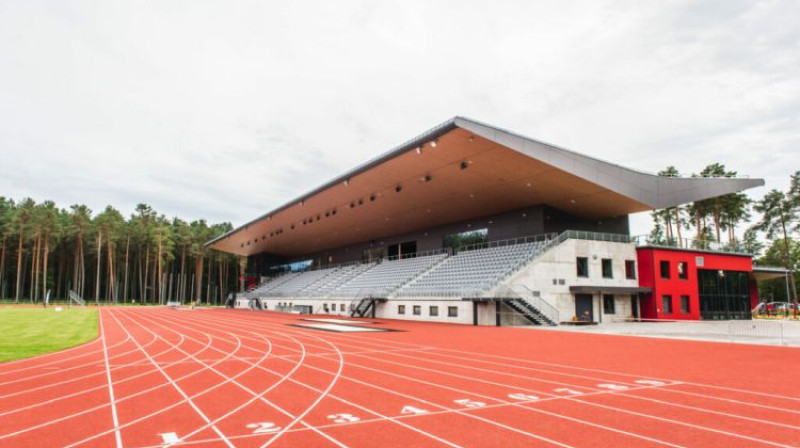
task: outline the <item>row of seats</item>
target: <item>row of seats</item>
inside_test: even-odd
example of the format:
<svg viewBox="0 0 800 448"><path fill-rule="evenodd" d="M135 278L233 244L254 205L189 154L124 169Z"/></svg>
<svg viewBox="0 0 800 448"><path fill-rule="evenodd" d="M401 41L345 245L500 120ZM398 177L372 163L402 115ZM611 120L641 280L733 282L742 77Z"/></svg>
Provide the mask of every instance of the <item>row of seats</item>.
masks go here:
<svg viewBox="0 0 800 448"><path fill-rule="evenodd" d="M448 258L438 266L408 284L399 291L398 295L409 296L432 294L440 294L484 291L491 288L534 256L544 247L545 242L535 242L467 251L463 251L454 256Z"/></svg>
<svg viewBox="0 0 800 448"><path fill-rule="evenodd" d="M428 256L353 265L285 274L262 285L247 295L251 297L301 296L310 297L353 297L369 294L387 296L394 294L405 296L455 294L488 290L530 260L546 246L545 241L462 251L452 257L444 253Z"/></svg>

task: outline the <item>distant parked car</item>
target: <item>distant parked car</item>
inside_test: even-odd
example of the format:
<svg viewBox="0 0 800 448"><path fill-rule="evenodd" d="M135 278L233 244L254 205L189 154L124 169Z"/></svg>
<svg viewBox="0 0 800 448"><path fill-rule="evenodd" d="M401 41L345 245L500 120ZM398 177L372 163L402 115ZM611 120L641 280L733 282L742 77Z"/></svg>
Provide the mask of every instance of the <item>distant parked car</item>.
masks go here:
<svg viewBox="0 0 800 448"><path fill-rule="evenodd" d="M790 313L794 311L797 307L797 305L791 303L785 302L771 302L766 305L768 315L774 315L783 314L788 312Z"/></svg>

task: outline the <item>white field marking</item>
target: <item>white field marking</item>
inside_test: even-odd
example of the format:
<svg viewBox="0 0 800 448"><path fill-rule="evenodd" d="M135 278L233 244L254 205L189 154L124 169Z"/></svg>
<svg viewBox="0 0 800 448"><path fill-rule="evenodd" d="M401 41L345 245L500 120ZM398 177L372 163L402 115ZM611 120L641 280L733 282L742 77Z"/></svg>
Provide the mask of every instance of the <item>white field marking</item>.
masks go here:
<svg viewBox="0 0 800 448"><path fill-rule="evenodd" d="M33 379L49 376L68 371L91 366L103 367L104 365L101 360L92 360L78 365L64 368L59 367L59 371L54 371L25 376L21 378L0 382L0 387L3 387L12 384L29 381ZM108 350L112 350L123 343L128 341L124 341L120 343L108 346ZM26 370L38 369L39 366L16 370L18 372ZM95 352L92 352L92 354L96 353L101 356L104 352L101 344L101 349ZM61 364L61 361L54 361L47 364ZM83 357L83 355L75 357L76 358ZM122 354L114 356L121 356Z"/></svg>
<svg viewBox="0 0 800 448"><path fill-rule="evenodd" d="M404 406L401 410L400 414L403 415L412 414L416 415L420 415L429 414L429 411L413 406Z"/></svg>
<svg viewBox="0 0 800 448"><path fill-rule="evenodd" d="M379 417L374 421L388 421L396 424L402 427L437 441L445 445L456 448L460 448L460 446L432 434L401 421L397 418L384 415L378 412L335 395L331 394L327 397L349 405ZM322 392L320 389L297 380L289 378L291 382L318 393ZM264 366L258 366L259 370L279 376L281 374ZM191 321L199 325L203 325L207 330L209 321L204 315L204 319L198 323L194 320ZM294 337L281 333L282 337L291 339L296 341ZM314 427L304 423L306 427L312 430L316 430L320 426ZM308 335L307 336L322 340L318 336ZM281 326L280 331L285 332L286 328ZM230 327L225 327L223 331L227 331ZM246 337L244 339L252 339Z"/></svg>
<svg viewBox="0 0 800 448"><path fill-rule="evenodd" d="M260 448L265 448L269 446L277 440L288 430L292 428L295 424L301 420L323 400L327 396L328 396L331 390L337 382L341 375L344 364L343 357L337 346L331 343L331 347L338 353L338 368L334 376L330 381L326 389L320 393L316 400L308 406L307 406L305 410L297 416L287 425L264 444Z"/></svg>
<svg viewBox="0 0 800 448"><path fill-rule="evenodd" d="M564 396L564 399L592 406L596 406L616 411L667 422L725 435L731 437L744 439L774 446L789 446L774 442L768 441L738 433L697 425L681 421L669 419L649 414L642 413L622 408L600 404L583 400L579 396ZM493 373L509 376L519 376L502 372L495 372ZM714 411L698 409L696 410L717 414L722 414ZM384 360L374 358L366 356L358 356L376 360L380 362ZM625 397L644 398L629 395L617 394ZM735 416L737 418L741 418L751 420L749 417ZM414 368L418 368L406 363L404 366ZM608 389L613 391L622 392L618 389ZM767 421L758 421L761 423L772 423ZM475 381L485 382L483 380L475 379ZM672 403L665 402L664 404L672 405ZM423 370L432 370L424 368L419 368ZM479 370L486 370L484 369L475 368ZM400 355L406 357L412 356ZM426 359L418 359L423 361Z"/></svg>
<svg viewBox="0 0 800 448"><path fill-rule="evenodd" d="M298 323L293 326L304 328L333 331L339 333L358 333L381 332L385 332L388 330L378 327L370 327L346 325L331 323Z"/></svg>
<svg viewBox="0 0 800 448"><path fill-rule="evenodd" d="M158 434L162 439L163 444L162 447L168 447L180 443L181 439L177 435L175 432L169 432L167 433L160 433Z"/></svg>
<svg viewBox="0 0 800 448"><path fill-rule="evenodd" d="M554 444L561 446L569 446L539 435L532 433L492 420L475 415L466 413L460 410L453 410L444 406L415 397L412 397L402 393L354 379L346 376L341 377L350 381L381 390L413 400L426 403L433 406L444 409L449 412L453 412L467 417L483 421L492 425L496 426ZM593 426L600 427L607 430L655 442L674 447L678 446L644 436L627 432L613 428L605 427L589 422L582 421L568 417L567 419L584 423ZM308 366L315 370L331 373L323 369L317 368L313 366ZM517 406L517 402L505 405Z"/></svg>
<svg viewBox="0 0 800 448"><path fill-rule="evenodd" d="M270 340L262 337L269 347L269 352L266 353L261 350L254 349L254 351L265 353L259 363L254 363L247 361L243 361L251 366L231 379L222 373L212 368L218 375L229 378L226 382L230 381L253 396L254 397L226 414L207 424L184 436L185 439L203 430L209 426L237 412L258 399L282 413L297 421L299 419L287 411L264 398L264 395L290 377L302 364L305 358L304 356L299 359L292 370L281 377L281 379L259 394L238 382L234 379L243 374L260 365L266 358L272 349L272 344ZM328 435L306 423L302 422L303 425L311 429L328 440L340 447L346 448L346 446ZM170 331L176 331L150 319L144 318L140 318L155 324ZM237 339L238 343L241 344L241 340L238 336L227 333ZM305 347L298 341L296 341L300 346L305 354ZM274 437L277 437L285 432L285 428ZM182 326L194 332L199 332L189 327ZM190 340L191 336L186 335Z"/></svg>
<svg viewBox="0 0 800 448"><path fill-rule="evenodd" d="M42 386L27 388L21 391L11 393L4 395L0 395L0 399L8 398L36 392L53 387L79 381L96 376L104 375L104 370L105 364L101 363L96 366L104 369L102 370L79 377L75 377L70 379L53 383L49 383ZM119 369L115 367L111 367L112 372ZM60 371L62 372L67 371L71 369L65 369ZM97 388L93 388L88 390L89 391L95 390ZM109 361L115 357L111 356ZM156 341L154 339L151 343ZM144 347L150 346L149 344ZM124 354L120 354L119 356Z"/></svg>
<svg viewBox="0 0 800 448"><path fill-rule="evenodd" d="M649 376L651 375L639 375L612 371L600 369L595 369L541 361L528 360L517 358L459 350L442 348L431 347L432 350L462 353L474 356L476 355L520 362L531 364L538 364L562 368L610 374L632 377L649 377L656 380L675 382L675 380ZM742 393L789 400L794 401L800 401L800 397L787 396L723 386L685 381L678 382L688 385L725 390Z"/></svg>
<svg viewBox="0 0 800 448"><path fill-rule="evenodd" d="M305 318L301 320L328 323L341 324L364 325L368 325L375 324L375 322L367 321L363 321L342 319L338 319L334 318L330 319L322 318Z"/></svg>
<svg viewBox="0 0 800 448"><path fill-rule="evenodd" d="M124 429L145 420L165 412L186 403L186 400L181 400L156 411L128 422L121 425L120 429ZM164 383L138 392L118 401L119 402L131 398L145 394L152 391L169 385L169 383ZM189 398L195 398L208 393L226 384L228 382L222 382L194 394ZM198 370L174 379L176 383L209 369L209 367L205 367ZM108 433L103 431L88 438L75 443L72 446L78 445L105 435ZM207 345L197 352L203 352L211 346L212 339L208 338ZM251 369L246 370L238 373L235 377L245 374ZM230 352L228 356L233 356L238 349ZM208 426L204 426L206 429Z"/></svg>
<svg viewBox="0 0 800 448"><path fill-rule="evenodd" d="M155 366L164 377L179 393L201 418L207 422L211 420L200 410L183 390L164 370L153 361ZM234 446L219 429L214 425L212 425L212 429L222 438L225 444L231 448L235 448ZM135 344L140 347L140 348L147 358L152 360L150 354L146 352L135 338L132 338ZM126 333L130 334L125 326L112 314L112 316Z"/></svg>
<svg viewBox="0 0 800 448"><path fill-rule="evenodd" d="M717 415L792 429L798 429L798 427L768 420L751 417L694 406L686 405L662 400L623 393L618 395L628 398L646 401ZM390 364L408 368L427 371L477 382L485 383L510 388L515 386L443 371L417 366L364 355L355 355L359 357L369 359L386 364ZM563 392L571 396L585 395L585 393L569 388L558 388L548 393L537 389L523 388L534 393L543 393L553 396L552 392ZM620 392L636 390L629 387L611 384L598 384L597 388ZM503 372L488 371L495 374L516 377L533 381L543 381L536 378L531 378ZM634 383L641 382L645 384L655 384L655 389L660 389L663 382L648 380L635 380ZM383 372L382 370L372 368L350 362L348 365ZM430 360L417 358L410 355L399 355L408 358L423 360ZM586 386L569 386L577 388L589 388ZM475 368L475 369L487 371L485 369ZM450 363L443 363L447 365L454 365Z"/></svg>
<svg viewBox="0 0 800 448"><path fill-rule="evenodd" d="M52 420L11 433L0 436L0 440L34 430L49 426L105 408L108 404L103 404ZM162 384L145 389L116 400L116 403L120 403L135 397L137 397L169 385L169 383L162 383ZM195 375L206 369L199 369L175 380L176 382L188 377ZM180 405L182 401L169 406L167 409ZM204 350L212 343L210 338L206 347L200 351ZM130 424L124 424L119 428L124 428ZM146 373L151 373L158 370L154 370ZM112 431L106 431L104 435ZM115 383L118 384L123 381L119 381ZM57 399L53 399L55 402Z"/></svg>
<svg viewBox="0 0 800 448"><path fill-rule="evenodd" d="M760 439L755 439L740 434L732 433L724 431L711 428L706 428L693 425L689 424L685 424L687 425L699 428L700 429L705 429L711 432L716 432L729 435L735 437L741 437L746 438L750 440L758 440ZM619 409L619 411L624 412L631 412L624 409ZM584 401L580 400L574 400L579 402L584 403ZM675 421L676 424L681 424L681 422ZM741 418L743 416L736 416L737 418ZM651 416L654 418L661 418L659 417ZM716 411L714 411L707 411L712 413ZM769 444L773 442L765 442ZM667 404L673 404L671 403L664 403ZM404 357L410 357L409 355ZM592 403L586 403L591 405ZM608 408L616 409L612 407ZM350 378L344 377L348 379Z"/></svg>
<svg viewBox="0 0 800 448"><path fill-rule="evenodd" d="M458 356L436 353L441 350L434 347L429 347L429 354L462 360L498 365L502 366L548 373L556 375L569 376L579 378L599 380L599 378L573 374L562 372L508 364ZM676 393L723 401L733 402L744 405L785 412L800 414L800 411L779 407L720 397L715 395L702 394L689 392L674 388L660 389L669 393ZM634 375L615 372L601 371L601 373L631 377L637 377ZM686 383L663 379L662 382L667 381L676 384L683 384L700 386L693 383ZM579 370L596 371L593 369L574 368ZM784 398L779 396L773 396L773 398ZM532 361L531 362L540 364L540 362ZM483 355L493 357L495 355ZM370 343L375 343L371 340Z"/></svg>
<svg viewBox="0 0 800 448"><path fill-rule="evenodd" d="M98 319L100 322L101 337L104 351L104 357L106 369L106 373L108 384L108 389L110 401L113 424L115 439L117 448L121 448L123 447L117 414L114 393L108 359L108 352L106 339L104 330L103 317L104 312L98 311L99 314Z"/></svg>

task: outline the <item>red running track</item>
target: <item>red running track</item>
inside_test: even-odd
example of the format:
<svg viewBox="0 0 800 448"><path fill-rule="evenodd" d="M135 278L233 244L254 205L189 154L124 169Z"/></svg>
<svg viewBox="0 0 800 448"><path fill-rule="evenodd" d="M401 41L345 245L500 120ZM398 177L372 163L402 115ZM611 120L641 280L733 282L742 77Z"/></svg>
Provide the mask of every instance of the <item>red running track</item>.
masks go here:
<svg viewBox="0 0 800 448"><path fill-rule="evenodd" d="M800 447L800 393L795 386L800 370L798 349L521 329L378 320L368 326L402 331L373 333L334 333L291 326L302 322L300 316L236 310L173 310L162 308L109 308L101 310L101 334L98 340L70 350L0 365L0 447L305 447L666 447Z"/></svg>

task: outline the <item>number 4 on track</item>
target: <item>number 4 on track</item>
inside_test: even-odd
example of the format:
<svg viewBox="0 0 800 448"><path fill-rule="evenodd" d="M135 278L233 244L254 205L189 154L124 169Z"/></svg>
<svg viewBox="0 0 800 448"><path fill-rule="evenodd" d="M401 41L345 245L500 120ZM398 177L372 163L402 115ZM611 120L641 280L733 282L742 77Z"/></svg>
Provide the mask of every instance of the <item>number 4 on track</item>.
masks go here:
<svg viewBox="0 0 800 448"><path fill-rule="evenodd" d="M176 444L181 441L175 432L170 432L166 433L162 433L158 434L162 439L163 444L162 447L168 447Z"/></svg>
<svg viewBox="0 0 800 448"><path fill-rule="evenodd" d="M405 414L406 415L410 414L419 415L427 414L430 412L429 411L412 406L404 406L401 411L401 414Z"/></svg>

